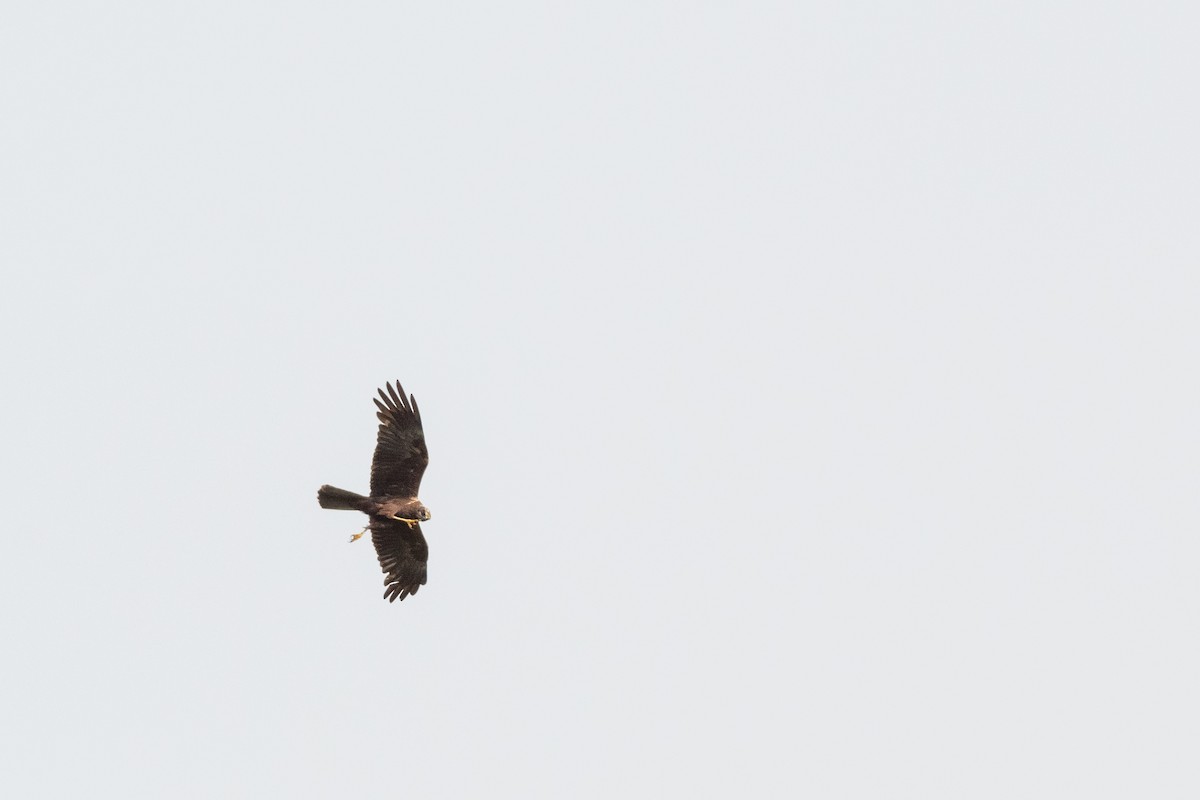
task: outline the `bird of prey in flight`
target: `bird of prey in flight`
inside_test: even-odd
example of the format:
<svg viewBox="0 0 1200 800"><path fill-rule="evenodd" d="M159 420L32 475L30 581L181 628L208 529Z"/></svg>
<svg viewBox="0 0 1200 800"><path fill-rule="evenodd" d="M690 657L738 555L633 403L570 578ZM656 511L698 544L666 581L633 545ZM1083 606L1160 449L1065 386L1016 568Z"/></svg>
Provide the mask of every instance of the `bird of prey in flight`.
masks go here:
<svg viewBox="0 0 1200 800"><path fill-rule="evenodd" d="M369 530L385 579L385 598L391 602L417 592L427 579L428 548L419 524L430 519L432 515L417 496L420 483L429 460L418 407L414 396L406 396L398 380L394 389L390 381L379 393L380 399L374 399L380 423L371 470L370 495L366 496L327 485L318 490L318 503L324 509L357 510L368 515L369 521L363 531L353 536L350 541L355 541Z"/></svg>

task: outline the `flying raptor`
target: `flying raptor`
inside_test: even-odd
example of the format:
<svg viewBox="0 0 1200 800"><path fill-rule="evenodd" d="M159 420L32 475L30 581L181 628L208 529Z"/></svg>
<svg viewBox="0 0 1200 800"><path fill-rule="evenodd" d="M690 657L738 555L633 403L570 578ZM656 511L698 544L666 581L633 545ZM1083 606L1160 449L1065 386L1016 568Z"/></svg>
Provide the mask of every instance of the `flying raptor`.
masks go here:
<svg viewBox="0 0 1200 800"><path fill-rule="evenodd" d="M394 389L390 382L378 390L380 399L374 399L380 424L371 470L370 497L327 485L318 490L318 503L324 509L357 510L369 515L368 525L350 540L355 541L369 530L385 579L385 598L392 602L416 593L427 580L428 548L419 524L430 519L432 515L417 496L420 483L429 460L418 407L413 395L406 396L398 380Z"/></svg>

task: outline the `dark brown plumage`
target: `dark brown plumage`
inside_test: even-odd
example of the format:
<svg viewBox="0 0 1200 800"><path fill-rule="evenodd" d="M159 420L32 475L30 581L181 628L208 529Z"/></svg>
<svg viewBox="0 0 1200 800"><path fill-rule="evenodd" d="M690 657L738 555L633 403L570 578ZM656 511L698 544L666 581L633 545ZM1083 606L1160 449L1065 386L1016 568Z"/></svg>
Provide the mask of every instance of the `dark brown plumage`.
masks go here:
<svg viewBox="0 0 1200 800"><path fill-rule="evenodd" d="M428 548L419 523L430 519L430 513L417 497L420 483L429 460L419 411L414 396L405 397L403 388L397 380L395 390L389 382L379 393L381 399L374 400L380 422L372 465L369 497L327 485L320 488L318 498L320 506L327 509L358 510L368 515L372 541L385 576L385 598L391 602L415 594L427 578Z"/></svg>

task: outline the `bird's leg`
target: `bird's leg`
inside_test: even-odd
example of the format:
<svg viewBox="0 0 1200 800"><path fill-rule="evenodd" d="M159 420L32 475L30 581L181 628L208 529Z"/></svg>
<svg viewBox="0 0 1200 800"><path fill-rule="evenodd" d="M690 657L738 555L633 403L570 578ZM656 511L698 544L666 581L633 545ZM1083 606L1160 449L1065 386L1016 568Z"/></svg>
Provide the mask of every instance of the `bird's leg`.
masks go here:
<svg viewBox="0 0 1200 800"><path fill-rule="evenodd" d="M418 522L418 520L405 518L402 518L396 515L391 515L389 518L394 520L401 521L406 523L410 529L414 529Z"/></svg>
<svg viewBox="0 0 1200 800"><path fill-rule="evenodd" d="M349 539L349 543L353 543L362 537L366 533L370 526L366 526L359 532L355 534Z"/></svg>

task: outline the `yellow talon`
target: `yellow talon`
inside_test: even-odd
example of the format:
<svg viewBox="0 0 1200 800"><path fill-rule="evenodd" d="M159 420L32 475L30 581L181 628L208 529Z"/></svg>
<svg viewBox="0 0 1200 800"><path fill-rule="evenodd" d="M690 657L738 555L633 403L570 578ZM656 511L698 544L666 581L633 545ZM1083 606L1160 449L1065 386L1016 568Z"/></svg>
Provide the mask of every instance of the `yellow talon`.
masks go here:
<svg viewBox="0 0 1200 800"><path fill-rule="evenodd" d="M368 528L366 526L363 530L355 534L349 539L349 543L353 543L359 539L367 532Z"/></svg>

